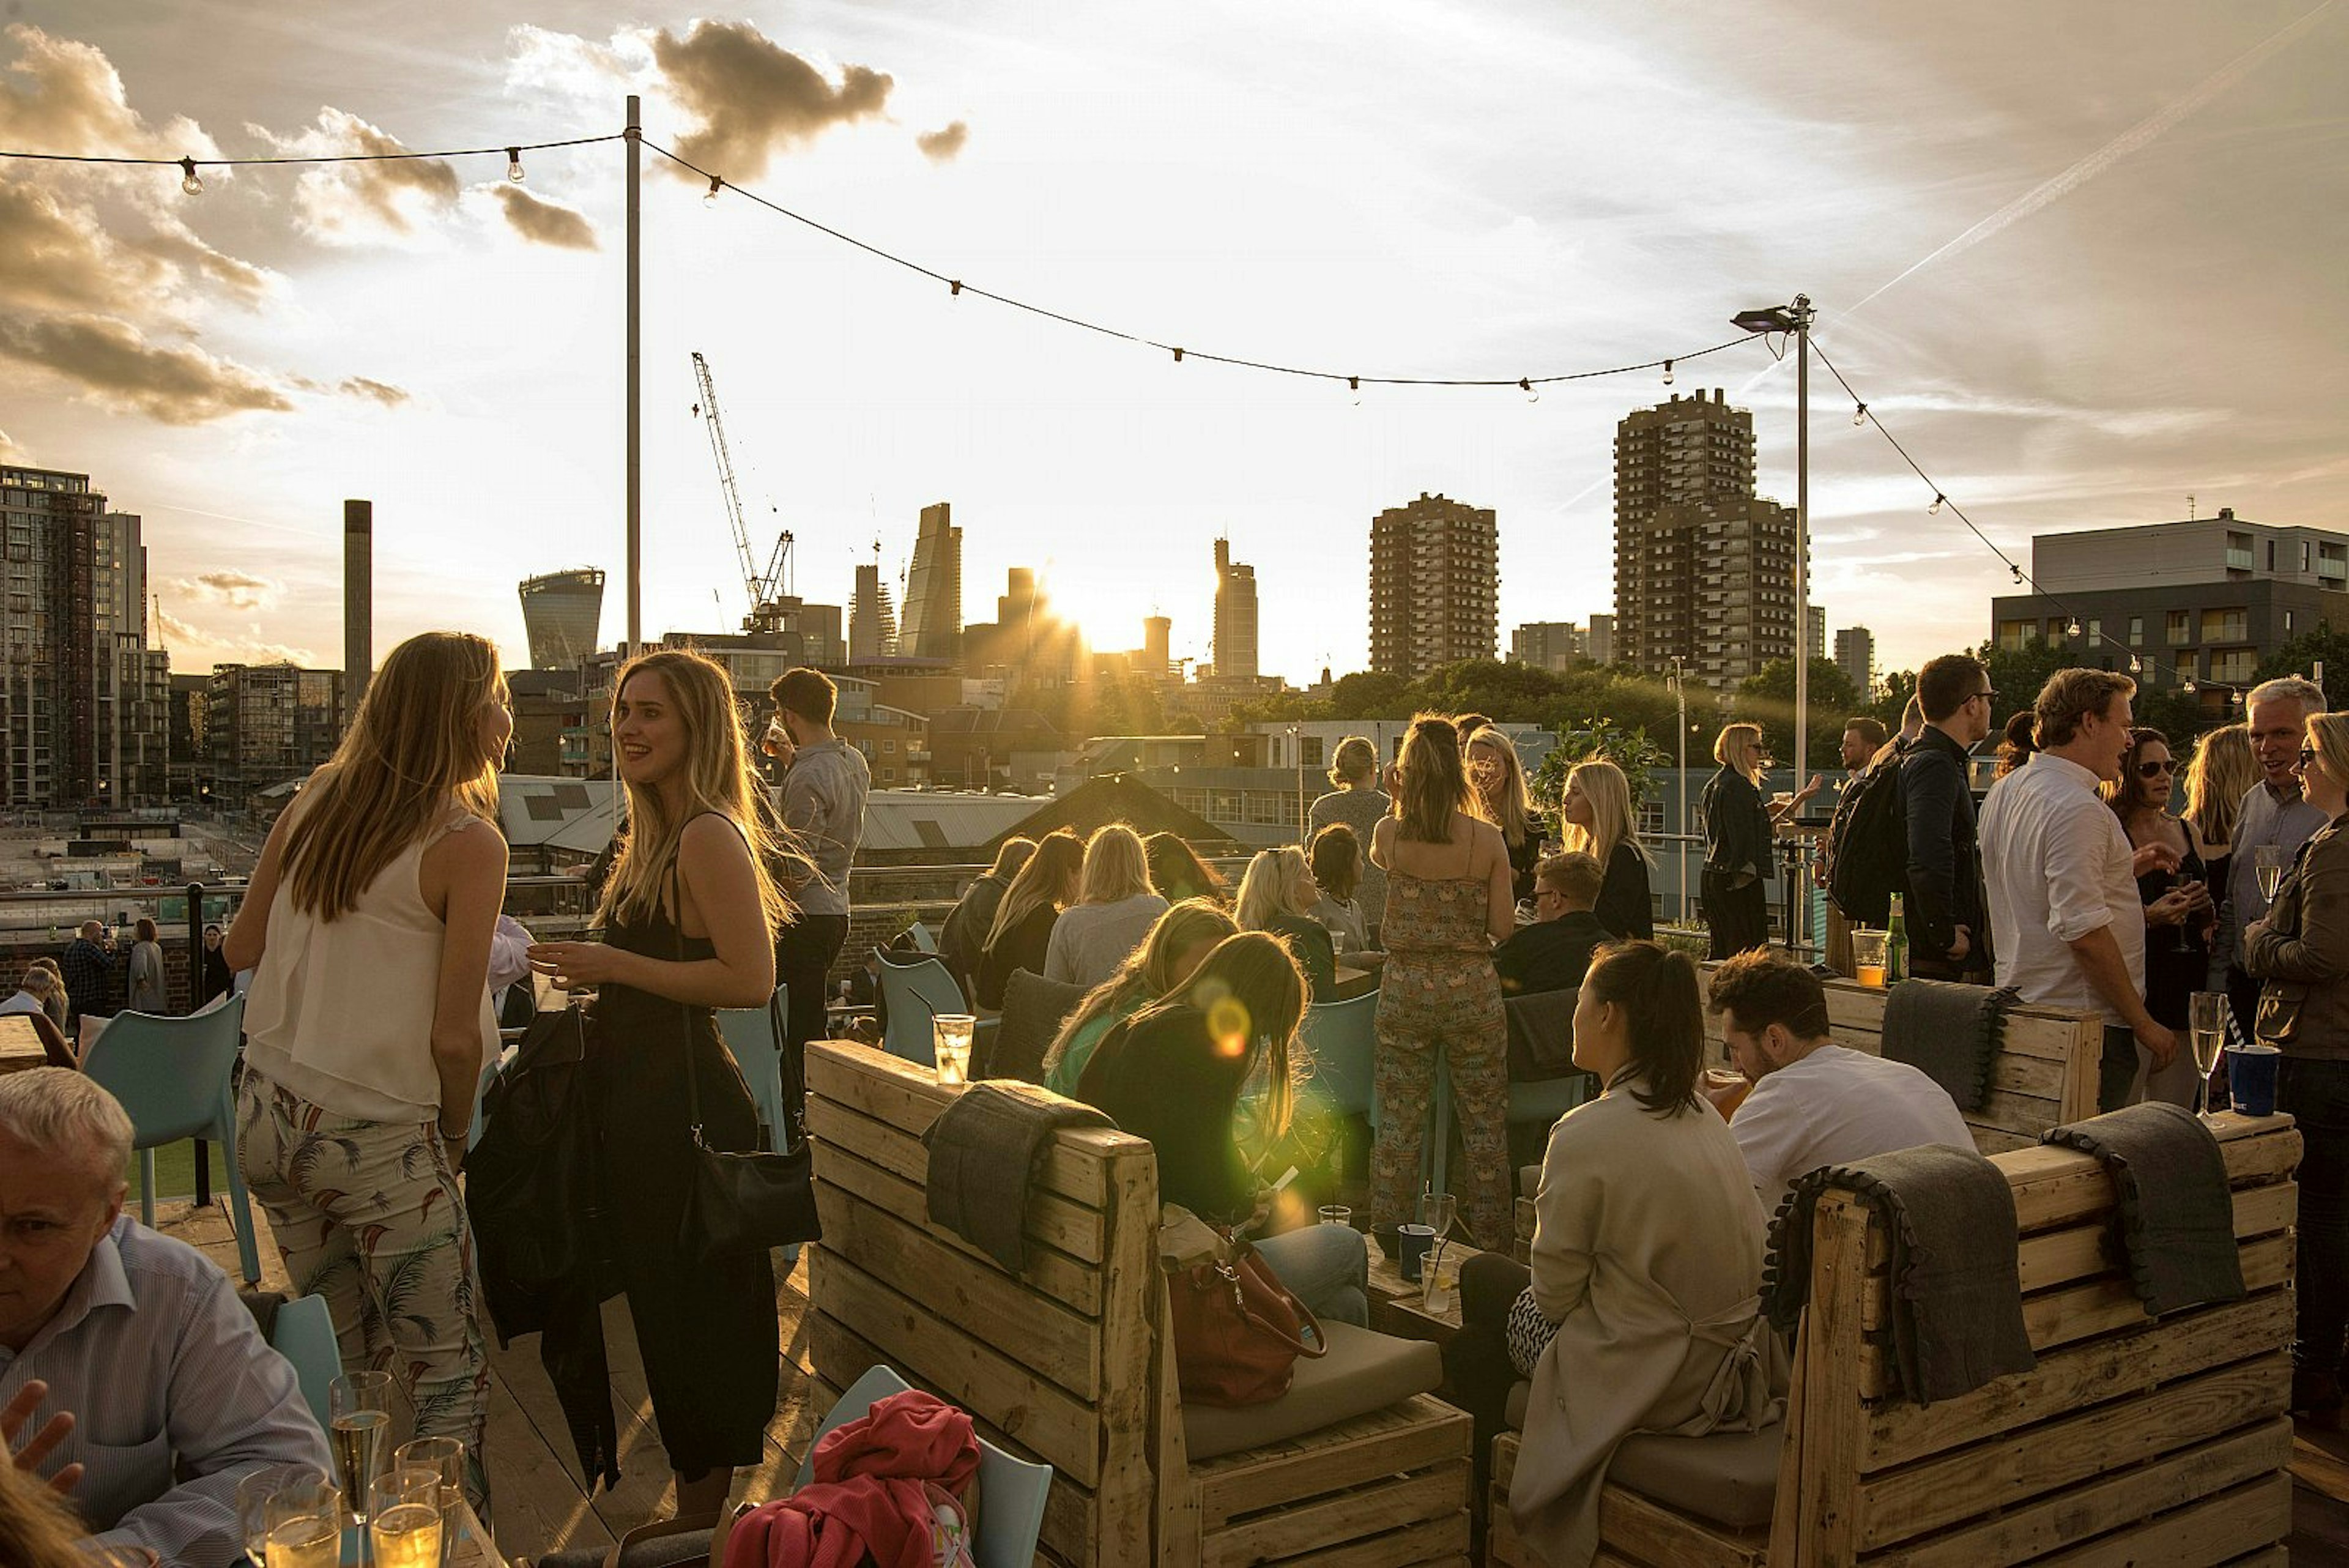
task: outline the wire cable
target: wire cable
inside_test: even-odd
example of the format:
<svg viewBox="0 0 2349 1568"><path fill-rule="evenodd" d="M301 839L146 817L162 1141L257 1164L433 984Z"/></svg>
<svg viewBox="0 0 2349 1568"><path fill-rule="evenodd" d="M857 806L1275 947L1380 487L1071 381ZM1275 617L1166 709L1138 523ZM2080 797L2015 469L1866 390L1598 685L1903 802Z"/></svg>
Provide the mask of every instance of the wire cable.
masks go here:
<svg viewBox="0 0 2349 1568"><path fill-rule="evenodd" d="M0 159L91 164L183 168L191 163L197 168L232 168L444 159L585 146L626 140L624 131L590 137L442 151L404 151L397 152L300 155L247 158L201 159L82 155L17 151L0 151Z"/></svg>

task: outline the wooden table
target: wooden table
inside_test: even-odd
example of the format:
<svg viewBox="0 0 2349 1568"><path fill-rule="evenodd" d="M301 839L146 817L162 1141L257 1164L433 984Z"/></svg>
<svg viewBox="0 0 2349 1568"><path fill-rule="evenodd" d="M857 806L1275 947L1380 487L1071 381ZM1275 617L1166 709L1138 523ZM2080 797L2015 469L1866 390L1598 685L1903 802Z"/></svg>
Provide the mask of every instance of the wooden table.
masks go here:
<svg viewBox="0 0 2349 1568"><path fill-rule="evenodd" d="M47 1053L30 1016L19 1014L0 1015L0 1075L41 1067L47 1063Z"/></svg>
<svg viewBox="0 0 2349 1568"><path fill-rule="evenodd" d="M1455 1284L1451 1308L1442 1313L1430 1313L1423 1304L1423 1284L1402 1279L1400 1262L1386 1256L1374 1237L1364 1234L1369 1263L1370 1327L1378 1332L1444 1345L1456 1336L1462 1326L1459 1294ZM1446 1263L1464 1263L1480 1251L1456 1240L1445 1242L1444 1256Z"/></svg>

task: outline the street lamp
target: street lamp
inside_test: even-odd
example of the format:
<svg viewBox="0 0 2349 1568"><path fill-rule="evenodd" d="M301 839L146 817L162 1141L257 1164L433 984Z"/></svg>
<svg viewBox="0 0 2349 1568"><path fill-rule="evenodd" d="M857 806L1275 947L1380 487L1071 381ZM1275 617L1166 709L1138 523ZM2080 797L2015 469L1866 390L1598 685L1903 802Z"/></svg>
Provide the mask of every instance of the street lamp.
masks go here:
<svg viewBox="0 0 2349 1568"><path fill-rule="evenodd" d="M1678 762L1673 791L1678 836L1684 837L1687 830L1686 796L1686 747L1690 730L1684 685L1683 661L1681 656L1672 656L1669 686L1678 703ZM1687 845L1682 841L1678 847L1681 924L1685 928L1690 922Z"/></svg>
<svg viewBox="0 0 2349 1568"><path fill-rule="evenodd" d="M1742 312L1732 317L1732 324L1749 334L1793 333L1797 340L1798 409L1795 587L1795 764L1798 782L1807 765L1807 658L1805 645L1807 621L1807 387L1808 332L1816 315L1806 295L1796 295L1790 306L1764 307Z"/></svg>

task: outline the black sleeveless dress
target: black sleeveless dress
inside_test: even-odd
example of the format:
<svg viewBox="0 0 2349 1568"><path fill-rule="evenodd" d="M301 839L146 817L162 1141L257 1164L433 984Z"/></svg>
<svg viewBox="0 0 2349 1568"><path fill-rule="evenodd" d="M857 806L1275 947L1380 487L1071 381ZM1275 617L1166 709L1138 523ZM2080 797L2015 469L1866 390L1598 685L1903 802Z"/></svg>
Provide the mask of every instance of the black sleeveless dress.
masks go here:
<svg viewBox="0 0 2349 1568"><path fill-rule="evenodd" d="M690 1174L690 1122L683 1052L690 1049L697 1072L704 1139L712 1148L748 1152L759 1147L755 1104L719 1033L712 1012L623 985L605 984L595 1006L604 1189L613 1249L630 1308L658 1433L674 1471L692 1479L713 1466L745 1467L761 1462L764 1430L776 1413L780 1336L770 1256L758 1252L709 1266L688 1261L677 1243ZM658 913L635 922L615 919L605 940L616 948L665 961L709 959L715 949L707 938L680 938L672 919Z"/></svg>
<svg viewBox="0 0 2349 1568"><path fill-rule="evenodd" d="M2177 1031L2189 1027L2191 993L2207 988L2211 952L2199 928L2179 926L2152 927L2146 931L2145 981L2147 1010L2156 1021ZM2191 880L2209 881L2223 896L2224 883L2212 881L2209 870L2194 848L2189 836L2184 858L2177 872L2153 871L2137 879L2142 904L2150 905L2179 883Z"/></svg>

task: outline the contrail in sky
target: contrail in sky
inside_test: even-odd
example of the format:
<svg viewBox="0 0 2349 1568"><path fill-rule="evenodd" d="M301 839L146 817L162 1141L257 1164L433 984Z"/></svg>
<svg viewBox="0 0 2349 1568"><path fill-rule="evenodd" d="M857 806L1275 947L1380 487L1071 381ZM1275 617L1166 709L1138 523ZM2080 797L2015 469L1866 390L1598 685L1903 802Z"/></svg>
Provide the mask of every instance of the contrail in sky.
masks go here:
<svg viewBox="0 0 2349 1568"><path fill-rule="evenodd" d="M2058 200L2150 141L2231 87L2283 46L2310 27L2333 7L2334 0L2326 0L2222 67L2187 92L2104 145L1981 221L1920 259L1843 312L1856 311L1930 264L1965 251Z"/></svg>

